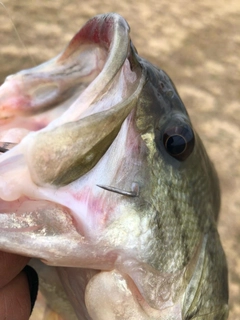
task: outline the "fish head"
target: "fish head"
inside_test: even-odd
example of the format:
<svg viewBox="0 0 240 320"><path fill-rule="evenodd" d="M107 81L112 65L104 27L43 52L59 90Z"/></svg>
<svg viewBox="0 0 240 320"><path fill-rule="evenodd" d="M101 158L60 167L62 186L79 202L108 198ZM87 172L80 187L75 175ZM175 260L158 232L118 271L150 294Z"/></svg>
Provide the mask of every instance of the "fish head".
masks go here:
<svg viewBox="0 0 240 320"><path fill-rule="evenodd" d="M92 319L185 319L212 314L211 319L220 314L224 320L227 314L227 287L226 264L216 228L216 224L220 203L218 179L201 141L193 128L185 107L173 83L166 73L140 57L129 38L129 25L116 13L94 17L77 33L63 52L55 58L33 69L25 70L7 78L0 90L1 141L5 141L0 159L0 249L36 258L51 266L72 268L81 268L98 271L87 283L85 290L85 306ZM81 311L75 305L75 312L80 315Z"/></svg>

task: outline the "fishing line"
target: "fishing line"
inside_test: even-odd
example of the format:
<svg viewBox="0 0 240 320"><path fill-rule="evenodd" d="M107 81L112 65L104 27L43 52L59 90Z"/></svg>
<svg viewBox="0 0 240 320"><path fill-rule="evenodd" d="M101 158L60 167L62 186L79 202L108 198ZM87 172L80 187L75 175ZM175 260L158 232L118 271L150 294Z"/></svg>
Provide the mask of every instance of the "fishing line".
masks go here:
<svg viewBox="0 0 240 320"><path fill-rule="evenodd" d="M21 44L23 48L26 52L30 59L34 67L35 65L36 67L36 63L34 59L30 53L29 52L29 51L22 40L19 34L12 18L11 17L9 12L5 5L0 0L0 4L4 9L7 15L10 20L16 34L18 39Z"/></svg>

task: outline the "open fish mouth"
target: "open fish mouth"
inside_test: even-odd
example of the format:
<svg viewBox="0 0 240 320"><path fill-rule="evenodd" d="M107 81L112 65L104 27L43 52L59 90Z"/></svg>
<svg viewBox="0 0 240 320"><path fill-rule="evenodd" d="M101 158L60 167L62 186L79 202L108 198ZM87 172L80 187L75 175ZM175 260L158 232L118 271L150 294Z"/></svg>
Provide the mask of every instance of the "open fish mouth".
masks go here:
<svg viewBox="0 0 240 320"><path fill-rule="evenodd" d="M34 182L41 186L47 183L58 185L65 185L75 180L90 170L98 161L109 147L119 131L122 123L130 112L143 86L143 78L140 65L133 62L134 56L134 51L129 38L129 28L125 21L117 16L111 15L104 18L95 17L91 20L77 33L63 53L50 61L30 70L22 71L15 75L8 77L0 90L0 113L1 129L0 138L2 142L0 152L5 152L19 142L25 144L24 148L31 149L31 154L25 155ZM34 134L29 134L28 130L33 131L39 131ZM75 170L78 163L79 170ZM74 172L70 169L75 166ZM50 159L45 159L47 154ZM31 162L35 163L33 168ZM6 157L10 157L9 153Z"/></svg>
<svg viewBox="0 0 240 320"><path fill-rule="evenodd" d="M50 230L55 229L58 234L62 229L56 220L46 223L46 214L44 226L35 222L31 213L31 222L28 226L29 215L25 212L45 212L44 206L53 212L57 209L65 220L65 211L68 215L73 212L65 207L65 203L53 204L54 199L49 194L77 180L88 173L104 155L118 134L123 123L132 110L143 85L144 79L141 68L134 58L135 52L129 38L129 28L125 20L116 15L107 15L94 17L77 33L63 52L55 58L46 63L32 69L21 71L15 75L9 76L0 88L0 120L1 124L0 139L0 172L1 176L0 189L1 204L0 209L1 213L7 214L8 219L1 214L2 226L9 226L17 232L29 230L46 234L46 226L50 224ZM45 191L46 187L51 189L50 193ZM102 185L102 180L98 180L97 184ZM18 227L13 228L13 220Z"/></svg>

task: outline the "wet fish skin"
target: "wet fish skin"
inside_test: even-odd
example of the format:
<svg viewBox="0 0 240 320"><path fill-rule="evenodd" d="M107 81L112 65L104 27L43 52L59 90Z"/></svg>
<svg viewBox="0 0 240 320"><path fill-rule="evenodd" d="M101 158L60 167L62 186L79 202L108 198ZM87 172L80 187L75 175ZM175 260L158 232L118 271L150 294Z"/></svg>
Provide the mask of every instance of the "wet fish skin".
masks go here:
<svg viewBox="0 0 240 320"><path fill-rule="evenodd" d="M148 263L155 268L164 272L176 272L188 264L199 243L203 246L200 255L202 260L198 265L186 289L183 310L183 319L227 319L227 304L228 298L227 269L225 257L216 228L216 224L220 207L220 195L219 182L213 165L209 159L202 143L195 131L195 145L192 154L183 162L177 160L166 152L162 142L161 137L166 128L178 125L191 125L188 115L173 83L166 73L158 69L145 60L138 58L142 67L146 69L146 83L139 99L136 114L136 125L148 149L145 166L149 171L145 180L146 185L140 196L145 199L145 208L142 202L138 208L151 216L151 227L153 231L153 238L158 239L149 246L149 252L156 251L157 255L151 257ZM199 284L193 289L197 280ZM222 304L221 308L215 307Z"/></svg>
<svg viewBox="0 0 240 320"><path fill-rule="evenodd" d="M52 306L68 320L77 319L111 320L115 319L202 320L227 319L228 307L227 265L216 227L220 204L220 194L218 180L214 167L208 157L200 139L192 127L189 117L173 83L165 72L139 57L130 41L126 22L116 14L97 16L89 22L91 32L102 30L102 38L115 27L113 34L118 44L123 39L127 49L122 50L117 62L120 71L115 70L114 55L108 62L110 73L108 85L99 91L94 87L95 99L87 105L89 110L95 108L95 113L72 120L80 125L86 122L89 127L88 135L93 134L88 147L95 153L94 137L108 120L102 110L101 99L112 100L112 92L122 94L122 100L104 111L112 110L118 112L122 126L117 121L115 132L107 134L108 147L86 172L79 172L79 162L65 166L63 172L52 169L54 179L46 180L43 169L46 165L51 144L45 134L54 139L55 131L59 130L64 141L65 135L70 132L64 124L65 115L38 132L29 134L19 144L0 158L0 173L7 186L11 187L11 173L8 169L17 165L17 173L25 176L24 183L19 182L14 189L22 196L6 195L0 184L0 209L3 228L0 238L0 247L11 252L15 252L44 260L49 266L44 265L37 260L33 261L42 281L42 289ZM174 156L169 153L167 141L172 132L181 132L182 137L190 136L191 141L181 153ZM98 184L108 185L121 190L131 190L133 182L139 187L138 197L130 197L98 188ZM60 59L62 67L75 61L67 58L78 49L82 53L81 40L78 48L73 45L80 36L76 36ZM28 87L42 85L38 70L27 71L28 86L22 88L23 96ZM57 303L52 288L61 293L69 309L68 314L64 313L63 306ZM50 63L44 78L50 77L57 66ZM107 56L100 41L93 44L100 47L100 58ZM69 167L75 179L62 179ZM104 68L99 75L103 79L109 75ZM84 143L85 135L80 132L79 142ZM79 157L85 160L83 150L79 148ZM61 162L55 153L54 163ZM3 115L12 113L6 107ZM66 145L58 144L58 151ZM38 163L39 154L44 155ZM71 143L75 146L75 135ZM67 160L71 161L70 151ZM108 53L112 53L111 44ZM4 100L7 94L4 88ZM113 46L116 53L118 47Z"/></svg>

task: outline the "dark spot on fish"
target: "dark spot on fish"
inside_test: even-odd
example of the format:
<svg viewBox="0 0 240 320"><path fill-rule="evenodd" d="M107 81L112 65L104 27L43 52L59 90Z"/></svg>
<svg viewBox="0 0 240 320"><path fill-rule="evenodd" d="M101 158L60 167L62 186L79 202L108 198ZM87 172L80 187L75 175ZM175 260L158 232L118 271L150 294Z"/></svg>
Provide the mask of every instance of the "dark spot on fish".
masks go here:
<svg viewBox="0 0 240 320"><path fill-rule="evenodd" d="M8 151L9 150L1 147L0 148L0 153L4 153Z"/></svg>
<svg viewBox="0 0 240 320"><path fill-rule="evenodd" d="M17 143L5 142L1 142L0 140L0 153L4 153L8 151L9 151L9 149L13 148L16 144Z"/></svg>
<svg viewBox="0 0 240 320"><path fill-rule="evenodd" d="M130 42L130 51L128 57L128 58L130 65L131 71L134 71L139 65L139 63L137 55L137 51L132 42Z"/></svg>
<svg viewBox="0 0 240 320"><path fill-rule="evenodd" d="M160 86L162 90L163 88L163 91L165 87L164 83L160 81Z"/></svg>

